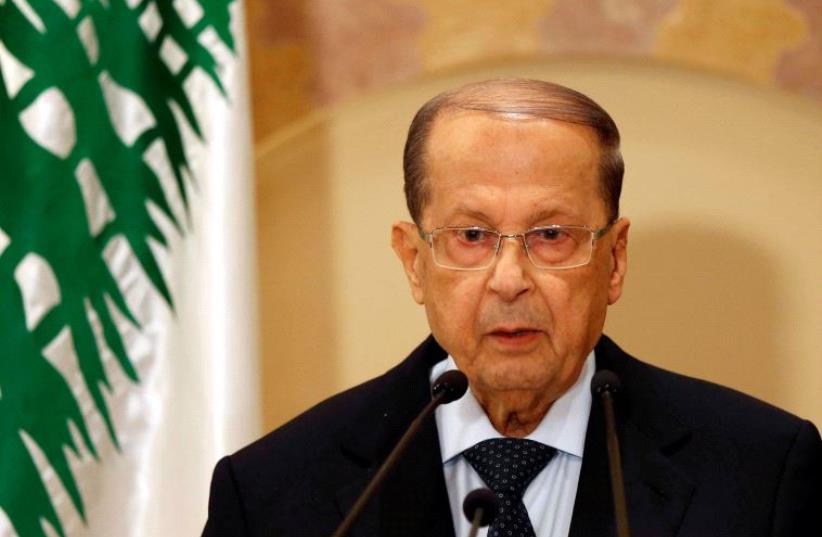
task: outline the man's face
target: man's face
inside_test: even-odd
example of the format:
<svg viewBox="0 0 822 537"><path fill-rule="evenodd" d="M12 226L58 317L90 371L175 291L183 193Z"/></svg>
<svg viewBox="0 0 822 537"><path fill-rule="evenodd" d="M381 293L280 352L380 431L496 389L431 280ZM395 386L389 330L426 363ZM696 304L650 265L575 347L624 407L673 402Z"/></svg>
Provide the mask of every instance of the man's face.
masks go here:
<svg viewBox="0 0 822 537"><path fill-rule="evenodd" d="M590 264L565 270L538 269L531 264L520 240L504 239L498 257L488 269L461 272L434 264L431 250L411 223L398 223L393 229L393 244L406 269L415 300L424 305L432 333L443 348L451 354L477 394L498 397L505 393L538 392L558 397L577 379L582 363L601 334L607 306L620 296L626 263L627 221L622 219L596 243ZM426 166L430 198L420 218L424 232L443 226L482 226L507 234L520 233L533 227L550 224L576 224L598 229L607 225L607 212L599 190L598 168L599 149L593 129L553 120L512 118L477 112L455 112L438 117L428 140Z"/></svg>

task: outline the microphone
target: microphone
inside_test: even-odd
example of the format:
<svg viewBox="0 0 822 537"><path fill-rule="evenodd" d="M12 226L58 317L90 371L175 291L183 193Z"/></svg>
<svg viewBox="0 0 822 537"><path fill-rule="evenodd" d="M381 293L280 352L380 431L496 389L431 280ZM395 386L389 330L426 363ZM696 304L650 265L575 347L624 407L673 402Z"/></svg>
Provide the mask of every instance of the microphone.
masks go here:
<svg viewBox="0 0 822 537"><path fill-rule="evenodd" d="M434 382L431 389L432 396L432 400L439 399L437 404L447 404L459 399L466 393L468 386L468 381L466 376L460 370L449 370L440 375Z"/></svg>
<svg viewBox="0 0 822 537"><path fill-rule="evenodd" d="M592 394L599 397L603 405L606 425L606 435L612 491L618 537L630 537L625 490L619 446L616 430L616 423L614 409L614 395L621 390L621 383L619 377L610 370L599 370L593 377L591 383Z"/></svg>
<svg viewBox="0 0 822 537"><path fill-rule="evenodd" d="M472 490L465 498L463 504L463 511L466 517L472 524L468 537L476 537L480 527L485 527L491 524L498 514L499 504L499 499L490 489L486 488Z"/></svg>
<svg viewBox="0 0 822 537"><path fill-rule="evenodd" d="M434 382L431 389L432 398L412 422L404 434L373 477L359 497L348 514L332 535L332 537L344 537L348 532L371 498L376 493L407 447L410 442L416 435L424 421L439 405L451 403L464 395L468 387L468 381L465 375L459 370L449 370L438 377Z"/></svg>

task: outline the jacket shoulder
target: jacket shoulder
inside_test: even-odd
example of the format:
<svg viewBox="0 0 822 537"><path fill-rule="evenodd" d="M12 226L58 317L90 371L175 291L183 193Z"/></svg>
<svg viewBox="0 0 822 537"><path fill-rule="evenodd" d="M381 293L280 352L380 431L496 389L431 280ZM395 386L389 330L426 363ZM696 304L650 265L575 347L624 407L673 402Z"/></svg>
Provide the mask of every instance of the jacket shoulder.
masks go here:
<svg viewBox="0 0 822 537"><path fill-rule="evenodd" d="M430 336L404 360L384 374L326 399L230 456L232 464L240 479L260 480L263 472L282 481L292 474L297 478L307 468L317 466L321 469L334 466L343 454L341 447L355 437L369 438L372 424L381 424L381 419L391 422L404 416L397 416L399 408L414 406L406 403L428 395L427 377L430 365L445 357L444 352Z"/></svg>
<svg viewBox="0 0 822 537"><path fill-rule="evenodd" d="M741 444L763 442L782 445L790 444L803 426L813 428L813 424L774 405L734 389L716 383L667 370L645 362L627 354L611 341L607 340L600 343L605 361L604 367L613 367L621 377L631 402L631 408L647 417L659 419L673 419L689 429L713 436L729 438Z"/></svg>

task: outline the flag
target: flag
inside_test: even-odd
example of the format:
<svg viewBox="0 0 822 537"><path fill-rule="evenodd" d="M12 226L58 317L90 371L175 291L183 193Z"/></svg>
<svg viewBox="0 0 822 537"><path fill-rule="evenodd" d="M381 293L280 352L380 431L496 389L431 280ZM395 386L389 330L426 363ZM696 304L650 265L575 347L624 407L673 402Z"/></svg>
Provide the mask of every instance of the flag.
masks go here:
<svg viewBox="0 0 822 537"><path fill-rule="evenodd" d="M0 537L79 536L158 536L198 534L205 520L210 471L218 457L257 436L260 422L256 357L251 150L243 5L236 0L0 0Z"/></svg>

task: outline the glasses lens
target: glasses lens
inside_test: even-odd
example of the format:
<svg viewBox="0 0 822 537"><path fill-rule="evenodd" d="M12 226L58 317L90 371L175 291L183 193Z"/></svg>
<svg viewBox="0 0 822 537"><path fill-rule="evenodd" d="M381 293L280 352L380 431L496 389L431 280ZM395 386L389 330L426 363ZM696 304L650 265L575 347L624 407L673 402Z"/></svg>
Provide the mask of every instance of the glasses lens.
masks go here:
<svg viewBox="0 0 822 537"><path fill-rule="evenodd" d="M543 268L564 268L584 264L588 261L591 252L592 242L592 236L590 231L584 227L570 226L549 226L528 231L525 235L526 244L532 262L537 266Z"/></svg>
<svg viewBox="0 0 822 537"><path fill-rule="evenodd" d="M480 268L489 264L495 256L499 237L495 232L480 228L444 228L433 231L432 236L434 258L437 263L444 266L456 268Z"/></svg>

